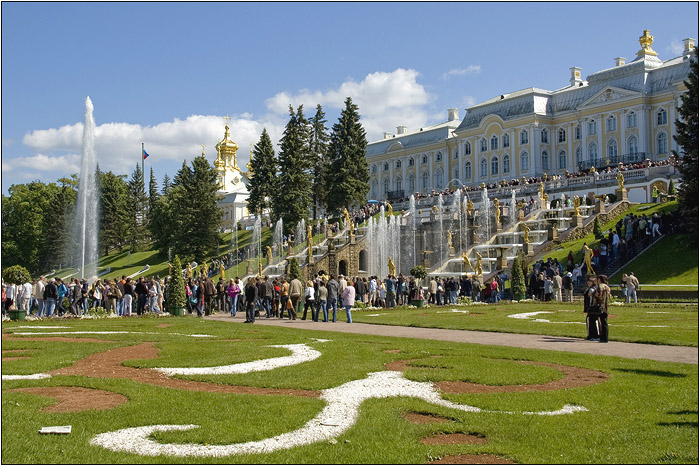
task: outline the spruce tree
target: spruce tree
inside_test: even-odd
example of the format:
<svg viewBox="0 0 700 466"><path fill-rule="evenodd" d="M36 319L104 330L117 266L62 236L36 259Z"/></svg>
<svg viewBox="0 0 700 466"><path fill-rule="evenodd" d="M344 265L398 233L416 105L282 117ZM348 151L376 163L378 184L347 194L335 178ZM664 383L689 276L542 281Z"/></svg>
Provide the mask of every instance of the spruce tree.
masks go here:
<svg viewBox="0 0 700 466"><path fill-rule="evenodd" d="M311 178L308 172L308 123L303 114L303 106L299 106L296 113L290 104L290 118L280 142L280 148L278 160L278 169L277 188L273 198L273 215L274 219L282 218L285 231L292 231L295 227L297 222L303 219L308 220L312 201L311 192Z"/></svg>
<svg viewBox="0 0 700 466"><path fill-rule="evenodd" d="M365 155L367 144L366 134L361 124L357 105L352 103L352 99L348 97L345 102L345 108L341 113L338 123L334 124L329 145L330 172L327 179L328 199L328 209L333 212L338 212L356 203L364 203L369 189L369 171Z"/></svg>
<svg viewBox="0 0 700 466"><path fill-rule="evenodd" d="M329 166L328 153L329 136L325 124L325 115L320 104L316 107L316 114L311 118L310 123L311 128L310 135L309 149L311 172L313 183L312 193L313 199L313 220L317 219L319 208L327 209L327 190L326 181L328 177Z"/></svg>
<svg viewBox="0 0 700 466"><path fill-rule="evenodd" d="M99 199L101 215L99 225L99 244L104 254L108 254L111 249L123 247L133 225L130 219L130 203L129 186L124 179L125 175L116 175L111 172L101 174L99 180L100 189Z"/></svg>
<svg viewBox="0 0 700 466"><path fill-rule="evenodd" d="M520 258L516 256L513 261L512 265L511 274L511 289L512 299L519 301L525 299L526 292L525 279L521 262Z"/></svg>
<svg viewBox="0 0 700 466"><path fill-rule="evenodd" d="M152 166L150 169L149 191L148 198L148 217L150 222L151 212L153 207L160 195Z"/></svg>
<svg viewBox="0 0 700 466"><path fill-rule="evenodd" d="M163 179L161 193L163 195L167 195L169 192L172 182L170 178L167 174L165 174Z"/></svg>
<svg viewBox="0 0 700 466"><path fill-rule="evenodd" d="M175 255L172 265L172 275L169 277L166 296L166 305L169 312L182 309L186 303L186 295L182 273L182 267L180 259L178 255Z"/></svg>
<svg viewBox="0 0 700 466"><path fill-rule="evenodd" d="M263 210L271 207L277 181L277 167L273 145L269 135L265 129L263 129L259 142L254 146L251 161L251 167L252 175L249 181L250 185L249 196L247 202L248 211L257 214L261 214Z"/></svg>
<svg viewBox="0 0 700 466"><path fill-rule="evenodd" d="M128 184L130 197L129 204L129 214L131 225L127 242L132 251L142 250L149 241L149 234L147 227L148 198L145 191L144 178L140 165L137 163L134 171Z"/></svg>
<svg viewBox="0 0 700 466"><path fill-rule="evenodd" d="M681 95L681 105L678 110L680 118L676 120L676 132L674 139L681 149L681 153L673 151L674 156L680 159L678 167L681 174L681 185L678 190L679 196L679 207L688 235L688 239L692 245L697 245L698 237L698 173L699 167L698 158L698 49L696 46L691 61L688 79L684 81L687 91Z"/></svg>

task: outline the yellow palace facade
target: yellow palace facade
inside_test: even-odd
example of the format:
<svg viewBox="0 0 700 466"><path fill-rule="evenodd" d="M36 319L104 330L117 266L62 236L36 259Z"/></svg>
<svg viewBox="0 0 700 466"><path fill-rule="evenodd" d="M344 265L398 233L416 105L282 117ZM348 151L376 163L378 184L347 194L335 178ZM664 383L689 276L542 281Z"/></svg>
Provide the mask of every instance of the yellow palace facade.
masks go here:
<svg viewBox="0 0 700 466"><path fill-rule="evenodd" d="M449 109L446 122L412 131L400 125L395 134L385 133L384 139L368 144L367 157L370 173L370 195L372 199L399 199L414 193L473 185L497 183L508 180L561 174L637 161L667 159L677 147L674 139L677 110L689 71L689 60L695 45L695 39L684 39L684 51L681 56L664 61L651 49L653 38L646 29L639 39L641 48L629 64L623 57L614 58L615 66L592 74L583 79L580 68L571 67L569 85L554 91L532 88L498 96L469 108L460 122L457 109Z"/></svg>

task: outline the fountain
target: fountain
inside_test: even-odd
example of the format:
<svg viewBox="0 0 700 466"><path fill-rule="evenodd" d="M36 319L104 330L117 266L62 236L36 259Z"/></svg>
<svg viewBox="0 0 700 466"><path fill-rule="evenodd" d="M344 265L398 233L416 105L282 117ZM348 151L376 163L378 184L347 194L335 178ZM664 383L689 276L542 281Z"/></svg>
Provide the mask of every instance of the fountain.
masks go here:
<svg viewBox="0 0 700 466"><path fill-rule="evenodd" d="M411 267L415 267L417 264L415 252L416 244L416 220L417 222L416 214L415 199L412 194L409 199L409 215L408 220L410 228L410 236L409 238L412 242L411 246L409 250L409 262L411 265Z"/></svg>
<svg viewBox="0 0 700 466"><path fill-rule="evenodd" d="M251 244L254 249L251 256L260 261L262 260L261 255L261 219L258 214L255 219Z"/></svg>
<svg viewBox="0 0 700 466"><path fill-rule="evenodd" d="M490 205L488 195L488 191L485 186L482 191L481 198L481 203L479 207L478 215L479 221L479 227L478 231L479 239L482 242L488 241L491 233L490 224Z"/></svg>
<svg viewBox="0 0 700 466"><path fill-rule="evenodd" d="M445 260L444 249L443 242L444 244L443 225L443 216L444 202L441 192L438 196L438 201L437 208L438 206L437 216L439 223L439 234L438 238L439 252L439 261L442 262Z"/></svg>
<svg viewBox="0 0 700 466"><path fill-rule="evenodd" d="M282 258L284 256L283 245L283 222L281 218L276 222L273 237L272 247L277 250L273 252L276 257Z"/></svg>
<svg viewBox="0 0 700 466"><path fill-rule="evenodd" d="M517 220L517 212L516 199L515 190L511 190L511 199L509 209L509 216L510 222L509 226L511 227L515 225Z"/></svg>
<svg viewBox="0 0 700 466"><path fill-rule="evenodd" d="M97 240L98 209L97 190L97 184L95 178L96 163L95 140L95 124L93 116L93 105L91 99L87 97L85 103L85 122L83 134L83 141L81 167L80 173L76 214L76 223L80 240L80 249L81 264L80 273L83 278L88 278L92 281L97 274L98 247Z"/></svg>

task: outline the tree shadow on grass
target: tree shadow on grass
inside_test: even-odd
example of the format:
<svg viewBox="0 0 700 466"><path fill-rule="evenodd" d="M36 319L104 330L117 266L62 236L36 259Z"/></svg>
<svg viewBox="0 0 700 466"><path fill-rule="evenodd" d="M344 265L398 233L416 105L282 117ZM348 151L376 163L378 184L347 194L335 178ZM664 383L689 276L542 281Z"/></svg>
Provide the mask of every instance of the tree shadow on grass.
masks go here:
<svg viewBox="0 0 700 466"><path fill-rule="evenodd" d="M656 424L659 426L664 426L679 427L679 428L683 427L687 427L698 428L698 423L697 421L693 422L689 421L679 421L675 422L661 422Z"/></svg>
<svg viewBox="0 0 700 466"><path fill-rule="evenodd" d="M663 377L676 378L680 378L687 377L687 374L682 374L665 371L655 370L630 369L624 369L618 368L613 370L624 372L633 373L641 375L646 375Z"/></svg>

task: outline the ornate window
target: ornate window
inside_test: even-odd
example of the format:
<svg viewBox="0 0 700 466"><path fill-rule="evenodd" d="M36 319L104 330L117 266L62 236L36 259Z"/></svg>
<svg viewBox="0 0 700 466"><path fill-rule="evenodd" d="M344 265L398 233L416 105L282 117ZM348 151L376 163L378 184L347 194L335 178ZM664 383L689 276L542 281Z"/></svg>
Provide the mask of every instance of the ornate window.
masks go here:
<svg viewBox="0 0 700 466"><path fill-rule="evenodd" d="M499 171L499 164L498 159L495 155L491 160L491 175L498 175Z"/></svg>
<svg viewBox="0 0 700 466"><path fill-rule="evenodd" d="M660 109L657 113L657 125L663 125L667 124L667 114L666 110L662 109Z"/></svg>
<svg viewBox="0 0 700 466"><path fill-rule="evenodd" d="M588 123L588 133L589 135L593 135L597 134L597 125L595 120L591 119Z"/></svg>
<svg viewBox="0 0 700 466"><path fill-rule="evenodd" d="M384 180L384 195L386 196L389 191L389 180L388 178Z"/></svg>
<svg viewBox="0 0 700 466"><path fill-rule="evenodd" d="M481 160L480 165L480 175L483 179L484 178L488 176L487 163L487 162L485 158Z"/></svg>
<svg viewBox="0 0 700 466"><path fill-rule="evenodd" d="M459 153L458 155L458 151L456 148L453 155L453 159L458 159Z"/></svg>
<svg viewBox="0 0 700 466"><path fill-rule="evenodd" d="M440 152L439 151L436 155L436 161L440 162L441 160L442 162L442 153Z"/></svg>
<svg viewBox="0 0 700 466"><path fill-rule="evenodd" d="M502 144L504 148L506 148L510 146L510 141L509 134L505 133L504 133L502 137L503 144Z"/></svg>
<svg viewBox="0 0 700 466"><path fill-rule="evenodd" d="M457 167L455 167L453 171L453 179L455 179L459 180L459 168Z"/></svg>
<svg viewBox="0 0 700 466"><path fill-rule="evenodd" d="M487 150L487 142L485 138L482 138L480 142L480 151L482 152L486 152Z"/></svg>
<svg viewBox="0 0 700 466"><path fill-rule="evenodd" d="M594 142L589 145L588 149L589 159L591 161L595 161L598 159L597 144Z"/></svg>
<svg viewBox="0 0 700 466"><path fill-rule="evenodd" d="M520 136L520 144L527 144L529 143L529 139L527 129L526 131L525 129L521 131Z"/></svg>
<svg viewBox="0 0 700 466"><path fill-rule="evenodd" d="M435 185L436 189L441 189L443 184L443 174L442 170L438 170L435 175Z"/></svg>
<svg viewBox="0 0 700 466"><path fill-rule="evenodd" d="M541 161L542 169L545 170L549 170L549 156L547 151L543 151L541 157Z"/></svg>
<svg viewBox="0 0 700 466"><path fill-rule="evenodd" d="M575 154L577 167L581 168L582 166L583 160L581 147L580 146L576 148L576 152Z"/></svg>
<svg viewBox="0 0 700 466"><path fill-rule="evenodd" d="M606 120L606 131L609 132L616 131L617 129L617 121L615 116L611 115Z"/></svg>
<svg viewBox="0 0 700 466"><path fill-rule="evenodd" d="M559 143L561 143L566 142L566 131L564 128L560 128L557 133L557 139Z"/></svg>
<svg viewBox="0 0 700 466"><path fill-rule="evenodd" d="M411 193L415 192L415 177L412 175L410 175L408 180L409 192Z"/></svg>
<svg viewBox="0 0 700 466"><path fill-rule="evenodd" d="M541 143L548 143L548 133L547 129L542 129L541 132Z"/></svg>
<svg viewBox="0 0 700 466"><path fill-rule="evenodd" d="M372 173L375 174L376 174L377 170L377 166L376 165L372 165Z"/></svg>
<svg viewBox="0 0 700 466"><path fill-rule="evenodd" d="M493 135L490 141L490 146L491 150L497 150L498 148L498 137L495 135Z"/></svg>
<svg viewBox="0 0 700 466"><path fill-rule="evenodd" d="M428 156L424 155L422 157L422 163L424 166L427 162L427 157Z"/></svg>
<svg viewBox="0 0 700 466"><path fill-rule="evenodd" d="M567 166L567 163L566 152L562 150L559 154L558 159L559 157L559 169L561 170L565 170Z"/></svg>
<svg viewBox="0 0 700 466"><path fill-rule="evenodd" d="M427 190L428 188L428 179L429 181L428 173L426 172L424 172L422 176L422 188L423 190Z"/></svg>
<svg viewBox="0 0 700 466"><path fill-rule="evenodd" d="M628 153L631 155L637 155L638 153L638 140L636 136L633 135L629 137L628 142Z"/></svg>
<svg viewBox="0 0 700 466"><path fill-rule="evenodd" d="M465 179L467 180L471 180L472 176L472 166L471 162L466 162L465 167Z"/></svg>
<svg viewBox="0 0 700 466"><path fill-rule="evenodd" d="M503 158L503 173L510 173L510 159L509 155L505 155Z"/></svg>
<svg viewBox="0 0 700 466"><path fill-rule="evenodd" d="M667 136L665 132L660 132L657 137L657 154L666 154L668 151L668 140Z"/></svg>
<svg viewBox="0 0 700 466"><path fill-rule="evenodd" d="M637 116L635 112L630 112L627 116L627 127L630 128L636 128L637 126Z"/></svg>
<svg viewBox="0 0 700 466"><path fill-rule="evenodd" d="M386 162L384 164L384 171L388 171L389 169L389 164L390 163Z"/></svg>
<svg viewBox="0 0 700 466"><path fill-rule="evenodd" d="M528 152L522 152L520 156L520 170L525 171L529 170L529 156Z"/></svg>
<svg viewBox="0 0 700 466"><path fill-rule="evenodd" d="M576 126L575 131L575 140L580 140L581 138L581 126L580 124Z"/></svg>
<svg viewBox="0 0 700 466"><path fill-rule="evenodd" d="M400 159L397 159L395 164L395 168L398 169L400 169L402 164Z"/></svg>
<svg viewBox="0 0 700 466"><path fill-rule="evenodd" d="M399 176L395 181L395 190L397 191L401 191L402 189L402 178Z"/></svg>
<svg viewBox="0 0 700 466"><path fill-rule="evenodd" d="M471 143L467 141L466 143L465 141L465 155L471 155L472 151L471 147Z"/></svg>
<svg viewBox="0 0 700 466"><path fill-rule="evenodd" d="M610 139L607 144L607 158L611 159L613 161L617 159L618 153L618 145L616 140L614 139Z"/></svg>
<svg viewBox="0 0 700 466"><path fill-rule="evenodd" d="M410 157L408 163L409 167L413 167L415 163L414 158Z"/></svg>

